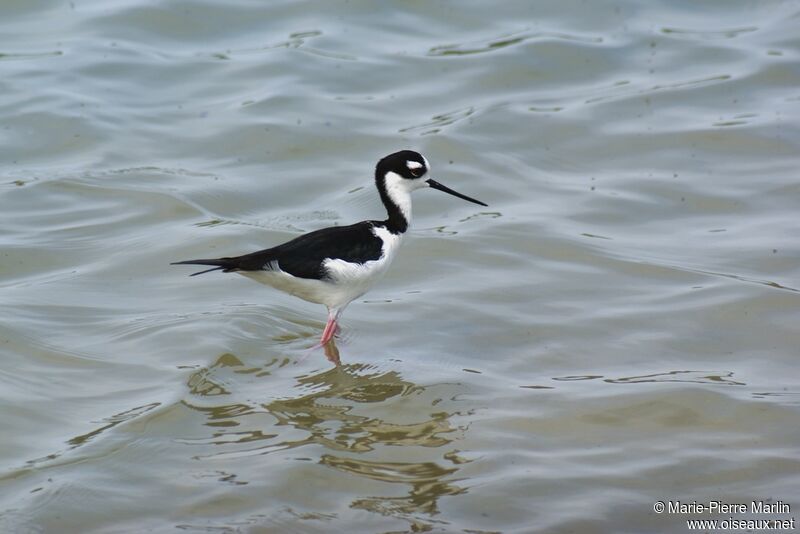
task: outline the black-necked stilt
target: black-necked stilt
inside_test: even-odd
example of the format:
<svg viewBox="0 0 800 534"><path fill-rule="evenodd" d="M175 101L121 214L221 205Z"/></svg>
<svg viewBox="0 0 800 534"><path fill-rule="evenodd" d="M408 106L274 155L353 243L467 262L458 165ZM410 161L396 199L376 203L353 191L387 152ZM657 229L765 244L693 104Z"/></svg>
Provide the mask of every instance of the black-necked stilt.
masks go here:
<svg viewBox="0 0 800 534"><path fill-rule="evenodd" d="M487 204L454 191L427 177L430 165L421 154L407 149L387 156L379 161L375 170L376 187L389 215L385 221L364 221L347 226L328 227L307 233L276 247L236 257L182 261L173 264L211 265L215 267L191 275L197 275L212 271L236 272L311 302L323 304L328 308L328 319L319 344L326 345L333 337L338 327L337 320L348 304L365 293L384 274L394 257L411 221L411 192L419 188L430 187L483 206Z"/></svg>

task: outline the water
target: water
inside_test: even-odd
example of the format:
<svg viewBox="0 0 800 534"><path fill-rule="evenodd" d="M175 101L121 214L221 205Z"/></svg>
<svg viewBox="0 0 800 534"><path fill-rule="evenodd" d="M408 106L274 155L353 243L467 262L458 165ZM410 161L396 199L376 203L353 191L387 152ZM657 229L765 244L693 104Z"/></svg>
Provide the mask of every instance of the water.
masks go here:
<svg viewBox="0 0 800 534"><path fill-rule="evenodd" d="M732 517L789 520L800 508L800 383L797 372L800 308L797 232L800 96L800 3L791 1L523 2L196 2L5 0L0 8L0 348L0 525L5 532L685 532L690 518L727 519L731 514L655 514L656 501L789 502L791 513ZM192 279L170 260L248 253L313 229L383 216L370 176L378 157L407 146L427 154L437 180L491 205L485 209L433 191L416 192L413 231L385 280L345 312L339 369L311 348L324 326L325 310L238 277L216 273Z"/></svg>

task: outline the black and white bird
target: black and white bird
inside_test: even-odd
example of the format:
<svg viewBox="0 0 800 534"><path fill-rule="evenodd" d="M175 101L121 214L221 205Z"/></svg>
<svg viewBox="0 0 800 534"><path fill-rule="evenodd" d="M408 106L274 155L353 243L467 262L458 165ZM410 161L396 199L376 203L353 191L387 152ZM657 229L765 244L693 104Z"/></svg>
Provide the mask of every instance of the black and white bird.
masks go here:
<svg viewBox="0 0 800 534"><path fill-rule="evenodd" d="M173 264L209 265L214 268L195 273L190 276L218 270L238 273L308 301L325 305L328 310L328 319L320 341L321 347L329 343L338 329L337 321L348 304L366 293L385 272L394 258L411 222L412 213L411 194L416 189L430 187L483 206L487 204L459 193L427 177L430 167L425 157L414 151L404 150L388 155L379 161L375 170L375 183L389 217L383 221L363 221L347 226L328 227L307 233L275 247L240 256L182 261Z"/></svg>

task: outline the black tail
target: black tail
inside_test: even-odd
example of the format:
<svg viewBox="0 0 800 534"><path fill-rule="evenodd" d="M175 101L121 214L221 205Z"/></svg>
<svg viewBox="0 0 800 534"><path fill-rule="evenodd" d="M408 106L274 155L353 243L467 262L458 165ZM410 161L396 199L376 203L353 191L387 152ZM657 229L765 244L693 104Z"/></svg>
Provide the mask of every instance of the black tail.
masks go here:
<svg viewBox="0 0 800 534"><path fill-rule="evenodd" d="M220 270L224 272L230 272L236 270L237 267L233 258L222 258L218 259L204 259L190 260L170 263L173 265L181 265L185 264L196 265L210 265L216 267L191 274L190 276L195 276L209 272Z"/></svg>

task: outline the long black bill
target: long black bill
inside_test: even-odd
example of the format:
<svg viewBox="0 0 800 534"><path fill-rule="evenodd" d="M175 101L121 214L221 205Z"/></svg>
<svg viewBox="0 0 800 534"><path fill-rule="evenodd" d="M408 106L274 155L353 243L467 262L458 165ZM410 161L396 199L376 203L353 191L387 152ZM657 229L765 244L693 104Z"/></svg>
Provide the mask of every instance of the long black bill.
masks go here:
<svg viewBox="0 0 800 534"><path fill-rule="evenodd" d="M439 190L457 197L470 202L480 205L488 207L488 205L480 201L467 196L457 192L439 183L432 179L429 179L425 182L432 188Z"/></svg>

